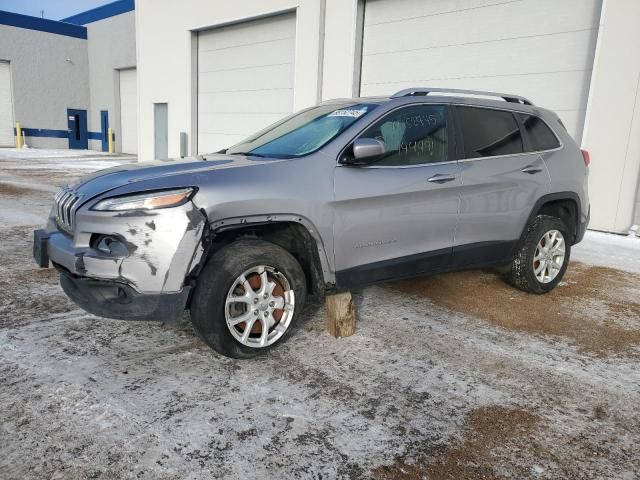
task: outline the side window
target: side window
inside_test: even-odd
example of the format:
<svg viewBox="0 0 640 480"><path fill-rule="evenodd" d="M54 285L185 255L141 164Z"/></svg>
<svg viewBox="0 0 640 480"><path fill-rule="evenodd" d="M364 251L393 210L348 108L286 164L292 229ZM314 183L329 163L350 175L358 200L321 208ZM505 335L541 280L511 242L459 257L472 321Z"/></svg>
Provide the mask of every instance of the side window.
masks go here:
<svg viewBox="0 0 640 480"><path fill-rule="evenodd" d="M404 108L391 113L376 122L363 133L359 138L372 138L384 141L387 153L371 164L383 166L399 166L416 165L448 161L447 107L442 105L417 105Z"/></svg>
<svg viewBox="0 0 640 480"><path fill-rule="evenodd" d="M537 117L532 115L521 114L517 114L523 124L530 143L532 151L542 151L557 148L560 146L558 139L544 121Z"/></svg>
<svg viewBox="0 0 640 480"><path fill-rule="evenodd" d="M464 141L465 158L473 158L523 153L523 142L519 127L513 114L509 111L472 107L456 107Z"/></svg>

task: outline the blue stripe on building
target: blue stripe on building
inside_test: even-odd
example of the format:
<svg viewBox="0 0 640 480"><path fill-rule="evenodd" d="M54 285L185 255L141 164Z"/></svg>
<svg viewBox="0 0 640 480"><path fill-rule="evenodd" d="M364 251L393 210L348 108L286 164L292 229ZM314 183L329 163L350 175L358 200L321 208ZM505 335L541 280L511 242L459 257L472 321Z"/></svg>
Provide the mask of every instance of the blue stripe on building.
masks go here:
<svg viewBox="0 0 640 480"><path fill-rule="evenodd" d="M77 25L83 25L125 13L135 9L135 4L134 0L120 0L101 6L63 19L60 21Z"/></svg>
<svg viewBox="0 0 640 480"><path fill-rule="evenodd" d="M63 138L67 139L69 134L67 130L46 129L30 128L24 128L23 126L22 131L26 137L35 137L58 138ZM93 140L102 140L102 132L88 132L88 139ZM17 133L15 127L14 129L14 137Z"/></svg>
<svg viewBox="0 0 640 480"><path fill-rule="evenodd" d="M82 39L87 39L87 29L82 26L30 16L18 14L0 10L0 24L50 33L77 38Z"/></svg>
<svg viewBox="0 0 640 480"><path fill-rule="evenodd" d="M22 132L24 132L24 135L28 137L37 137L60 138L68 138L68 130L41 129L31 128L22 128ZM14 127L14 135L16 135L16 130Z"/></svg>

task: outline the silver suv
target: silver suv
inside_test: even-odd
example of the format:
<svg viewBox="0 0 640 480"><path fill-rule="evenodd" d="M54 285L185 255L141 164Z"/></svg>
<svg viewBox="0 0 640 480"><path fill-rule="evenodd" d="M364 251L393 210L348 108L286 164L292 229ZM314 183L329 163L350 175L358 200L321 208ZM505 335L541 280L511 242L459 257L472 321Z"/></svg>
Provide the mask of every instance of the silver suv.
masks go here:
<svg viewBox="0 0 640 480"><path fill-rule="evenodd" d="M581 151L553 112L534 106L523 97L485 92L416 88L398 92L391 97L332 100L294 114L217 154L172 161L145 162L101 171L58 192L46 229L34 233L34 255L39 266L48 267L50 260L59 271L63 289L74 302L95 315L120 319L177 321L188 308L195 327L215 350L230 357L248 357L276 345L292 330L308 295L401 278L466 268L499 266L510 284L529 292L546 293L559 283L567 267L571 246L582 239L590 216L587 192L588 154Z"/></svg>

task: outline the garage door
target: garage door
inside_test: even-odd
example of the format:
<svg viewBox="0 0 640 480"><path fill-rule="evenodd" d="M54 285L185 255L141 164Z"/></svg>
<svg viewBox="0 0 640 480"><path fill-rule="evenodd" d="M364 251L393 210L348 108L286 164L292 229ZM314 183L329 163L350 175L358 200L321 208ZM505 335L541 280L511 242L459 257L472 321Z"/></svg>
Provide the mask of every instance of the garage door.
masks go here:
<svg viewBox="0 0 640 480"><path fill-rule="evenodd" d="M519 0L514 1L480 0L459 1L455 0L367 0L365 7L361 85L361 95L391 94L401 89L414 86L439 86L520 94L531 99L534 103L556 111L576 140L581 138L600 14L601 0Z"/></svg>
<svg viewBox="0 0 640 480"><path fill-rule="evenodd" d="M295 14L285 14L201 32L198 37L198 149L200 153L213 152L228 147L292 112L293 102L294 57L295 43Z"/></svg>
<svg viewBox="0 0 640 480"><path fill-rule="evenodd" d="M14 126L13 115L13 108L11 84L9 62L0 62L0 147L9 147L15 145L13 130Z"/></svg>
<svg viewBox="0 0 640 480"><path fill-rule="evenodd" d="M125 69L120 71L120 124L121 151L124 153L137 154L137 80L136 69Z"/></svg>

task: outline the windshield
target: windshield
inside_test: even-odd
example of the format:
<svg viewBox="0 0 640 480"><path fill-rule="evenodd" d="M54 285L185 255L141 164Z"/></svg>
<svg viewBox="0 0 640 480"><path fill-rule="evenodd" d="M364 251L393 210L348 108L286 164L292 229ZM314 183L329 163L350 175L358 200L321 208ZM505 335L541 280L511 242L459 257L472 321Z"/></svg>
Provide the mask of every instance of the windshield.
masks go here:
<svg viewBox="0 0 640 480"><path fill-rule="evenodd" d="M276 158L292 158L306 155L316 151L328 143L354 123L377 107L375 103L345 103L338 104L321 105L301 112L290 117L282 122L259 133L229 148L226 153L231 154L248 154Z"/></svg>

